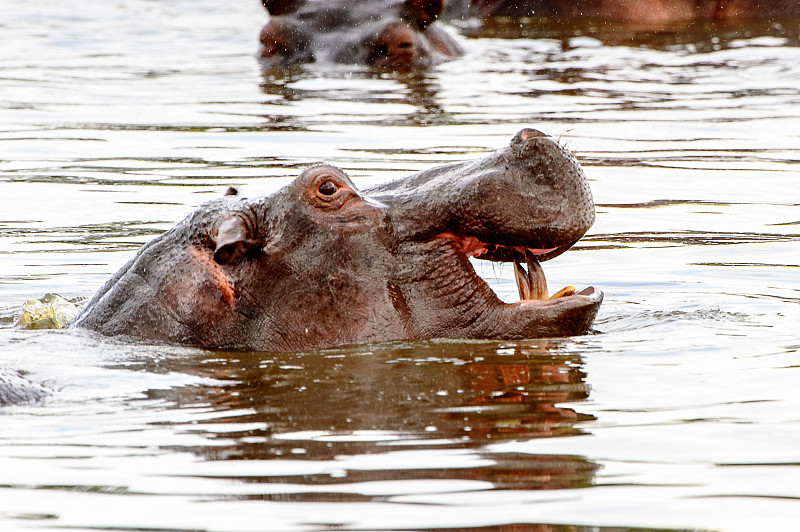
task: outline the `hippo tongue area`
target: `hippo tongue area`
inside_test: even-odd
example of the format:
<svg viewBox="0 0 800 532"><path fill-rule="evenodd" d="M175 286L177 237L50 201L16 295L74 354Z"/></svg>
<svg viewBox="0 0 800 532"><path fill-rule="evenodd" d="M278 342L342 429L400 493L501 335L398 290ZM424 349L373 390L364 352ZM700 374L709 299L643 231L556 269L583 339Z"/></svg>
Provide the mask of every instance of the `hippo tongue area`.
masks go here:
<svg viewBox="0 0 800 532"><path fill-rule="evenodd" d="M519 295L521 301L543 300L554 299L574 295L576 291L575 287L569 286L563 288L551 296L549 295L546 278L539 259L546 260L555 256L568 249L571 245L560 248L537 249L518 246L511 247L494 245L486 245L476 238L471 236L462 237L449 233L439 235L456 243L465 256L500 262L514 262L514 273Z"/></svg>

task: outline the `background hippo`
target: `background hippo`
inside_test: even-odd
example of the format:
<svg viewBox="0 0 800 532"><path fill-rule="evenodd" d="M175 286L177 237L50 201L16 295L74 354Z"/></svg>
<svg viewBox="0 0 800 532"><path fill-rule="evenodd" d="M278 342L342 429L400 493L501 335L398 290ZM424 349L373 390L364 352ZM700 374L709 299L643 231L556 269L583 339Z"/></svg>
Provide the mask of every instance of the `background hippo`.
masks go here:
<svg viewBox="0 0 800 532"><path fill-rule="evenodd" d="M342 170L323 164L306 169L291 185L266 198L251 200L228 196L207 203L167 233L150 242L97 293L74 324L107 335L125 335L149 340L209 347L288 351L402 339L463 338L510 339L575 335L589 332L603 295L592 287L578 293L570 286L550 298L539 262L555 257L572 246L594 222L594 205L581 168L570 154L549 137L529 128L518 133L508 146L481 160L441 166L359 192ZM469 257L515 263L521 302L502 303L470 265Z"/></svg>
<svg viewBox="0 0 800 532"><path fill-rule="evenodd" d="M741 18L758 18L800 15L800 2L793 0L632 0L470 0L468 15L480 17L495 16L581 17L596 18L643 23L662 23L693 20L723 20Z"/></svg>
<svg viewBox="0 0 800 532"><path fill-rule="evenodd" d="M347 0L262 0L271 17L260 33L261 50L258 55L266 65L276 66L325 60L341 63L364 64L381 67L423 66L437 63L462 53L460 47L445 31L433 24L442 9L442 0L367 0L355 2Z"/></svg>

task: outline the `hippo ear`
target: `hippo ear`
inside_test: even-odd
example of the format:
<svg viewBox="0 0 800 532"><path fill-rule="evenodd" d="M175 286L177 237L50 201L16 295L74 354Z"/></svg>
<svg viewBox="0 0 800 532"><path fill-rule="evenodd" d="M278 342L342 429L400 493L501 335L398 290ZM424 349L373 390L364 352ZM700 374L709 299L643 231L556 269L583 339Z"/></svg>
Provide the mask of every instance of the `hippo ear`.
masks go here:
<svg viewBox="0 0 800 532"><path fill-rule="evenodd" d="M443 8L443 0L405 0L404 10L402 18L422 31L424 29L438 18Z"/></svg>
<svg viewBox="0 0 800 532"><path fill-rule="evenodd" d="M226 264L237 263L249 252L257 246L257 241L251 238L250 232L244 219L238 216L232 215L221 219L218 223L216 233L214 240L215 245L214 260L220 264Z"/></svg>

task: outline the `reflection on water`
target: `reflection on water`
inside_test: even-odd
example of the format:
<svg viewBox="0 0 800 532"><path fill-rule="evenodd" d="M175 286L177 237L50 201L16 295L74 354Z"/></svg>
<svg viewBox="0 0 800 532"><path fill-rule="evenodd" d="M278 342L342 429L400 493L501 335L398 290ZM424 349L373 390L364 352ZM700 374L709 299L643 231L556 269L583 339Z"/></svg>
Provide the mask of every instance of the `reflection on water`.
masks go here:
<svg viewBox="0 0 800 532"><path fill-rule="evenodd" d="M210 428L193 420L188 426L172 426L176 432L188 431L208 438L210 444L191 447L191 451L209 460L259 460L300 458L315 461L329 461L341 456L386 455L386 460L378 467L366 471L342 469L334 476L294 474L247 479L251 482L313 486L307 492L269 494L282 500L303 500L335 497L324 493L324 486L366 482L433 479L489 483L496 489L559 489L589 486L598 466L581 457L479 452L486 442L507 439L581 435L575 424L594 418L558 404L584 400L589 394L579 355L559 353L558 343L498 346L493 343L444 342L427 344L402 344L379 346L367 352L359 348L316 353L265 355L254 353L216 353L213 358L147 359L132 363L150 371L190 373L214 380L214 385L181 387L147 392L147 399L173 408L182 405L206 405L210 411L231 413L214 418ZM474 448L473 465L429 466L421 470L394 462L395 454L432 448L441 451ZM339 497L351 497L339 490ZM226 441L222 447L212 442Z"/></svg>
<svg viewBox="0 0 800 532"><path fill-rule="evenodd" d="M307 116L300 117L286 114L282 106L292 102L322 100L330 104L318 118L320 124L334 120L339 123L357 122L363 125L404 126L427 126L452 124L452 120L438 103L437 96L441 88L429 71L421 69L395 72L388 72L375 69L312 64L295 68L288 72L267 69L262 72L263 80L260 86L263 93L269 97L268 104L278 106L276 113L262 116L266 121L263 127L264 131L302 131L311 129ZM409 106L414 112L397 117L385 116L368 107L360 107L364 103L385 106ZM327 81L321 85L315 82L321 76Z"/></svg>
<svg viewBox="0 0 800 532"><path fill-rule="evenodd" d="M265 14L258 2L229 4L205 1L43 2L5 4L0 40L0 365L17 369L48 396L39 404L0 409L0 528L4 530L466 530L609 531L665 529L792 530L799 510L797 361L800 314L798 163L800 159L800 20L784 20L710 26L697 24L645 31L625 25L501 20L459 24L466 56L428 70L386 71L314 63L283 72L263 71L254 57ZM596 225L574 251L543 264L551 285L595 285L606 293L593 336L521 343L454 342L404 343L295 354L218 353L101 339L68 331L21 331L11 327L25 301L52 292L71 298L89 296L145 242L232 185L249 198L271 193L310 164L324 160L344 168L361 187L441 164L483 156L529 125L547 131L576 153L590 179L598 210ZM476 261L476 268L502 299L513 300L516 289L511 269Z"/></svg>

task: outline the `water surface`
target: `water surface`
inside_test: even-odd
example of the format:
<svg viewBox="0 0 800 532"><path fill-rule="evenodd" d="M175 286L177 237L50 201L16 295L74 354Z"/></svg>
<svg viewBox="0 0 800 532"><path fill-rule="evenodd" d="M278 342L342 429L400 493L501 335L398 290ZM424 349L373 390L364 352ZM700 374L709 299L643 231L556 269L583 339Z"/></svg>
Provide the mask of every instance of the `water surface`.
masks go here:
<svg viewBox="0 0 800 532"><path fill-rule="evenodd" d="M345 66L315 65L284 72L263 72L255 60L257 30L266 18L257 2L234 5L207 1L45 2L4 4L0 33L0 360L53 390L43 403L0 409L0 527L4 530L635 530L639 529L792 530L800 516L800 398L800 332L800 21L783 21L739 26L675 28L655 34L618 27L493 24L459 28L467 57L421 72L383 72ZM400 343L294 354L219 352L129 343L68 331L19 331L11 326L24 301L53 291L69 298L89 297L139 246L233 184L249 197L279 189L308 164L324 160L343 168L362 186L441 164L484 156L530 125L559 138L582 160L598 205L597 223L576 249L544 265L551 287L595 285L606 293L593 336L521 342L443 342ZM476 263L477 269L506 301L516 298L511 268Z"/></svg>

